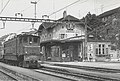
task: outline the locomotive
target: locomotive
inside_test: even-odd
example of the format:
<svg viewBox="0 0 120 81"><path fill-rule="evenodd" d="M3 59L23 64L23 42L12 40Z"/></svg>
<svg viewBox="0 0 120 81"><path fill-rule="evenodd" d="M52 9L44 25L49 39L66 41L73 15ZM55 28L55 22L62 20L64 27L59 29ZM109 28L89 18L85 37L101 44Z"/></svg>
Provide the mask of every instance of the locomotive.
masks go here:
<svg viewBox="0 0 120 81"><path fill-rule="evenodd" d="M42 54L40 52L40 40L39 36L28 34L20 34L16 36L15 37L8 40L4 42L4 49L3 60L2 58L3 62L4 62L8 64L10 64L23 67L34 68L39 68L40 66L41 65L37 62L41 59Z"/></svg>

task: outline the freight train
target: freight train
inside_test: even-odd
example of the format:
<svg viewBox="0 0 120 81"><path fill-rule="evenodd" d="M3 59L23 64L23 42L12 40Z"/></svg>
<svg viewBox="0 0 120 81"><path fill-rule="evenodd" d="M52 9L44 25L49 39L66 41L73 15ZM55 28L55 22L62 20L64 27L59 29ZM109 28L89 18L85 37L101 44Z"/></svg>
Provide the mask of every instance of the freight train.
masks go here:
<svg viewBox="0 0 120 81"><path fill-rule="evenodd" d="M15 37L4 42L4 52L3 56L2 61L8 64L10 64L23 67L34 68L38 68L40 67L40 63L39 65L38 60L40 60L42 56L42 54L40 52L40 40L39 36L32 35L28 34L20 34Z"/></svg>

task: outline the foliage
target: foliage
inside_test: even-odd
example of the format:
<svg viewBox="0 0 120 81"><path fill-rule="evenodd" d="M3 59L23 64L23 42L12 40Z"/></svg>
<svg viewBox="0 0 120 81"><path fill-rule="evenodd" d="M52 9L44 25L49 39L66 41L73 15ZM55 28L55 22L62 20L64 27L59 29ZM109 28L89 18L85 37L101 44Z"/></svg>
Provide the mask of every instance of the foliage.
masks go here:
<svg viewBox="0 0 120 81"><path fill-rule="evenodd" d="M85 17L86 19L86 23L89 27L93 29L105 24L104 22L101 22L103 21L99 18L97 18L99 17L94 14L92 14L89 12L86 16L87 17ZM84 22L85 20L84 18Z"/></svg>

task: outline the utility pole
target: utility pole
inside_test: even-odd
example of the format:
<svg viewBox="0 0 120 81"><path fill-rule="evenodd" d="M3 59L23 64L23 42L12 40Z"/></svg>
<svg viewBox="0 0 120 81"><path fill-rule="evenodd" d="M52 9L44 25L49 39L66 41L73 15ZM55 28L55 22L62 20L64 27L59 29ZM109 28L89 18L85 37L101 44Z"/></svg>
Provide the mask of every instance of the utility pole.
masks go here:
<svg viewBox="0 0 120 81"><path fill-rule="evenodd" d="M30 3L35 5L35 10L34 15L36 20L36 10L37 2L35 1L36 2L32 2Z"/></svg>
<svg viewBox="0 0 120 81"><path fill-rule="evenodd" d="M35 1L30 3L35 5L35 10L34 14L35 20L36 18L36 6L37 2ZM36 29L34 27L35 23L36 22L32 22L32 28L30 29Z"/></svg>
<svg viewBox="0 0 120 81"><path fill-rule="evenodd" d="M87 58L87 18L85 16L85 24L84 22L85 26L85 37L84 46L84 50L83 61L87 60L86 56Z"/></svg>

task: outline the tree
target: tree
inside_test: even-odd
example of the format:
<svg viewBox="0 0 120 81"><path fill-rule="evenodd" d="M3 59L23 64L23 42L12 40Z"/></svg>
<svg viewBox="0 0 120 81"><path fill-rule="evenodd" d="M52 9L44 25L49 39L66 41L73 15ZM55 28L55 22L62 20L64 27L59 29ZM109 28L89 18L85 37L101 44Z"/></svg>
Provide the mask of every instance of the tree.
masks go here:
<svg viewBox="0 0 120 81"><path fill-rule="evenodd" d="M99 17L94 14L91 14L90 12L84 17L86 18L86 22L89 27L93 29L105 24L103 21L102 23L102 21Z"/></svg>
<svg viewBox="0 0 120 81"><path fill-rule="evenodd" d="M102 39L101 36L99 35L99 31L97 31L101 29L102 25L104 25L106 23L102 22L102 20L99 17L94 14L92 14L90 12L85 16L85 18L82 19L84 23L85 22L89 28L91 28L91 31L88 32L88 33L92 31L94 31L94 32L91 33L91 35L93 35L94 37L93 39ZM95 31L94 30L95 30Z"/></svg>

